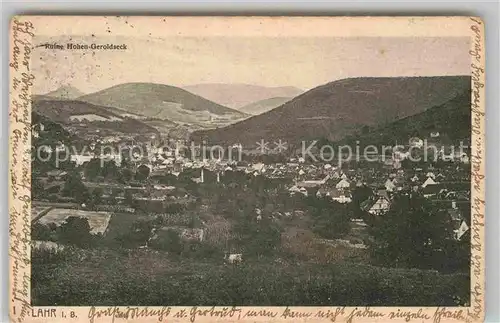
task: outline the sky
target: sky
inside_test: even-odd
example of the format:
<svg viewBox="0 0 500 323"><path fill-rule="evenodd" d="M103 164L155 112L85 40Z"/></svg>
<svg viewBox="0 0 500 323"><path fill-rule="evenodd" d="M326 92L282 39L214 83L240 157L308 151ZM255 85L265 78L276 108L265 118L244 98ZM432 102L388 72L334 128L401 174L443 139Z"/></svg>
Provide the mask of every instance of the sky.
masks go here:
<svg viewBox="0 0 500 323"><path fill-rule="evenodd" d="M37 47L32 55L35 78L34 93L41 94L54 90L63 85L71 85L86 93L98 91L114 85L130 82L150 82L178 86L206 83L240 83L267 86L293 86L306 90L339 79L366 76L417 76L470 75L469 38L461 37L301 37L191 37L143 38L123 36L96 37L86 36L60 36L56 37L37 37L34 44L54 43L63 44L70 43L127 44L127 50L54 50Z"/></svg>

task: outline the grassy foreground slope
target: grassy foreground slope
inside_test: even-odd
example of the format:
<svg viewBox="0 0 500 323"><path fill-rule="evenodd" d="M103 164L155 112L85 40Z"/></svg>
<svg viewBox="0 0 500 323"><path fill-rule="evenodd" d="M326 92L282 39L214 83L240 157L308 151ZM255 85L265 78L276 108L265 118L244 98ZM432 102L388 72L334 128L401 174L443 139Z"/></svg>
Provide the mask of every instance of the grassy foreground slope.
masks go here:
<svg viewBox="0 0 500 323"><path fill-rule="evenodd" d="M56 255L46 252L35 252L32 261L32 304L37 306L50 305L82 306L87 305L169 305L173 306L214 305L290 306L305 305L326 306L330 305L383 306L457 306L457 299L468 299L469 281L465 274L444 275L437 272L409 269L391 269L344 262L326 265L288 261L277 262L267 258L234 266L225 265L221 259L177 258L162 252L142 250L122 251L104 249L88 250L67 250Z"/></svg>

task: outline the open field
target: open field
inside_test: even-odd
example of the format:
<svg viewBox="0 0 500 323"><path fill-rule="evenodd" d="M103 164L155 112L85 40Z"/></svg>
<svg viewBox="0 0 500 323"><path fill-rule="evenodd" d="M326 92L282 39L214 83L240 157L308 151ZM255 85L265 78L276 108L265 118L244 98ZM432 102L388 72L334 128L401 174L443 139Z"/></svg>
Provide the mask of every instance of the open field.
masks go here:
<svg viewBox="0 0 500 323"><path fill-rule="evenodd" d="M32 206L31 211L31 217L32 221L35 221L41 217L44 216L45 213L49 213L47 212L52 208L49 206Z"/></svg>

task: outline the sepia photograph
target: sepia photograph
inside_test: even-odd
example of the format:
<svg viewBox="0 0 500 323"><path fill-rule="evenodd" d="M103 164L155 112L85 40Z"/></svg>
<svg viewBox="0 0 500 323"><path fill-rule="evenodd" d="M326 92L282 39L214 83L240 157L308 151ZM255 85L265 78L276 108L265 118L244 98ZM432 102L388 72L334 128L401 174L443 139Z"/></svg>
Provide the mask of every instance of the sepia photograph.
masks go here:
<svg viewBox="0 0 500 323"><path fill-rule="evenodd" d="M484 69L482 21L467 17L334 18L140 17L22 17L11 22L11 42L20 49L12 51L10 67L22 76L10 80L20 99L12 101L15 118L29 127L14 134L11 150L24 146L29 162L11 153L16 165L27 164L14 181L29 192L11 191L23 206L11 212L11 222L31 213L21 230L29 230L28 275L15 281L30 296L28 318L65 319L71 315L35 307L91 307L82 319L98 322L106 313L95 308L113 306L113 320L120 315L120 306L191 307L182 318L248 318L257 317L332 321L339 314L349 321L383 322L392 319L443 322L451 318L474 323L482 313L477 286L483 287L481 254L484 213L482 142ZM323 311L294 312L293 307L324 307ZM251 307L277 308L268 313ZM20 254L23 241L17 234Z"/></svg>

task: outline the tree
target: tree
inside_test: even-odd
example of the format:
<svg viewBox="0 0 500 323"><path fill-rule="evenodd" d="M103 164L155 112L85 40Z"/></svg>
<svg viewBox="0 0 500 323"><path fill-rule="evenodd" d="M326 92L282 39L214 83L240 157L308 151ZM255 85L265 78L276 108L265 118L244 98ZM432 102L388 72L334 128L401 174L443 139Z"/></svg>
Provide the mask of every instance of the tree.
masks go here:
<svg viewBox="0 0 500 323"><path fill-rule="evenodd" d="M244 172L240 171L225 171L221 177L221 181L226 184L232 183L243 184L248 181L248 177L247 176Z"/></svg>
<svg viewBox="0 0 500 323"><path fill-rule="evenodd" d="M43 183L37 178L33 178L32 181L31 189L32 191L32 198L35 199L42 198L46 196L46 194Z"/></svg>
<svg viewBox="0 0 500 323"><path fill-rule="evenodd" d="M440 269L444 257L453 241L453 228L450 217L445 211L437 210L422 196L414 193L396 195L389 211L375 222L371 230L372 235L374 239L371 247L373 260L384 266L397 267L407 267L427 269Z"/></svg>
<svg viewBox="0 0 500 323"><path fill-rule="evenodd" d="M351 210L348 205L335 202L327 197L318 198L313 196L307 198L307 202L314 222L313 225L313 231L325 239L331 239L338 238L348 233L350 229Z"/></svg>
<svg viewBox="0 0 500 323"><path fill-rule="evenodd" d="M198 215L192 214L189 221L188 226L190 228L199 228L201 225L201 221Z"/></svg>
<svg viewBox="0 0 500 323"><path fill-rule="evenodd" d="M124 194L123 192L123 197L125 201L125 205L126 204L131 207L134 202L134 197L130 191L126 190Z"/></svg>
<svg viewBox="0 0 500 323"><path fill-rule="evenodd" d="M37 222L33 224L32 225L31 236L32 240L51 241L52 239L52 229L48 226Z"/></svg>
<svg viewBox="0 0 500 323"><path fill-rule="evenodd" d="M372 190L368 187L364 185L355 188L352 195L352 201L351 205L353 212L353 216L356 218L364 218L366 214L360 207L363 202L370 198L373 194Z"/></svg>
<svg viewBox="0 0 500 323"><path fill-rule="evenodd" d="M102 168L101 173L102 176L109 179L117 179L121 176L119 169L114 160L109 160L111 161L105 161Z"/></svg>
<svg viewBox="0 0 500 323"><path fill-rule="evenodd" d="M177 181L177 177L174 175L170 173L160 177L159 179L159 183L166 185L175 185Z"/></svg>
<svg viewBox="0 0 500 323"><path fill-rule="evenodd" d="M121 177L120 175L121 182L126 183L131 181L134 176L134 172L127 168L125 168L121 170Z"/></svg>
<svg viewBox="0 0 500 323"><path fill-rule="evenodd" d="M101 188L96 188L92 191L90 201L93 206L95 206L101 204L102 204L103 189Z"/></svg>
<svg viewBox="0 0 500 323"><path fill-rule="evenodd" d="M371 189L367 186L365 185L361 185L363 186L356 187L353 192L352 197L352 201L355 205L359 207L360 203L361 203L371 197L373 193Z"/></svg>
<svg viewBox="0 0 500 323"><path fill-rule="evenodd" d="M150 237L153 226L152 221L140 220L134 222L131 227L129 231L117 237L118 241L123 248L135 248L146 245Z"/></svg>
<svg viewBox="0 0 500 323"><path fill-rule="evenodd" d="M265 218L259 223L252 222L247 218L242 219L235 225L234 230L237 235L234 242L238 249L243 249L248 256L265 256L274 253L281 242L281 228L275 223L269 219Z"/></svg>
<svg viewBox="0 0 500 323"><path fill-rule="evenodd" d="M109 195L108 202L107 204L112 205L116 205L117 203L117 192L113 189L112 189Z"/></svg>
<svg viewBox="0 0 500 323"><path fill-rule="evenodd" d="M157 236L157 238L151 243L151 247L161 250L167 251L178 255L182 252L183 248L182 242L180 236L178 232L172 229L168 229Z"/></svg>
<svg viewBox="0 0 500 323"><path fill-rule="evenodd" d="M126 155L128 154L123 153L121 157L121 161L120 165L122 169L126 169L132 166L131 165L130 157Z"/></svg>
<svg viewBox="0 0 500 323"><path fill-rule="evenodd" d="M86 164L84 172L85 173L85 177L89 179L89 180L93 180L99 176L101 175L101 160L98 158L93 158Z"/></svg>
<svg viewBox="0 0 500 323"><path fill-rule="evenodd" d="M90 197L87 189L83 183L80 176L78 172L71 172L68 176L64 184L62 191L62 196L74 197L77 202L82 203L88 202Z"/></svg>
<svg viewBox="0 0 500 323"><path fill-rule="evenodd" d="M128 190L127 189L124 193L124 198L125 204L129 206L130 207L134 208L138 205L136 205L136 200L134 200L133 194Z"/></svg>
<svg viewBox="0 0 500 323"><path fill-rule="evenodd" d="M177 182L182 185L186 185L191 184L193 183L192 178L200 177L200 171L193 168L187 168L189 169L185 169L181 172L177 178Z"/></svg>
<svg viewBox="0 0 500 323"><path fill-rule="evenodd" d="M150 168L145 165L142 165L137 168L137 169L135 177L137 181L145 181L148 177L150 173Z"/></svg>
<svg viewBox="0 0 500 323"><path fill-rule="evenodd" d="M80 217L70 216L66 220L61 226L58 232L58 236L61 242L75 245L79 247L88 248L91 244L92 238L91 229L88 220Z"/></svg>

